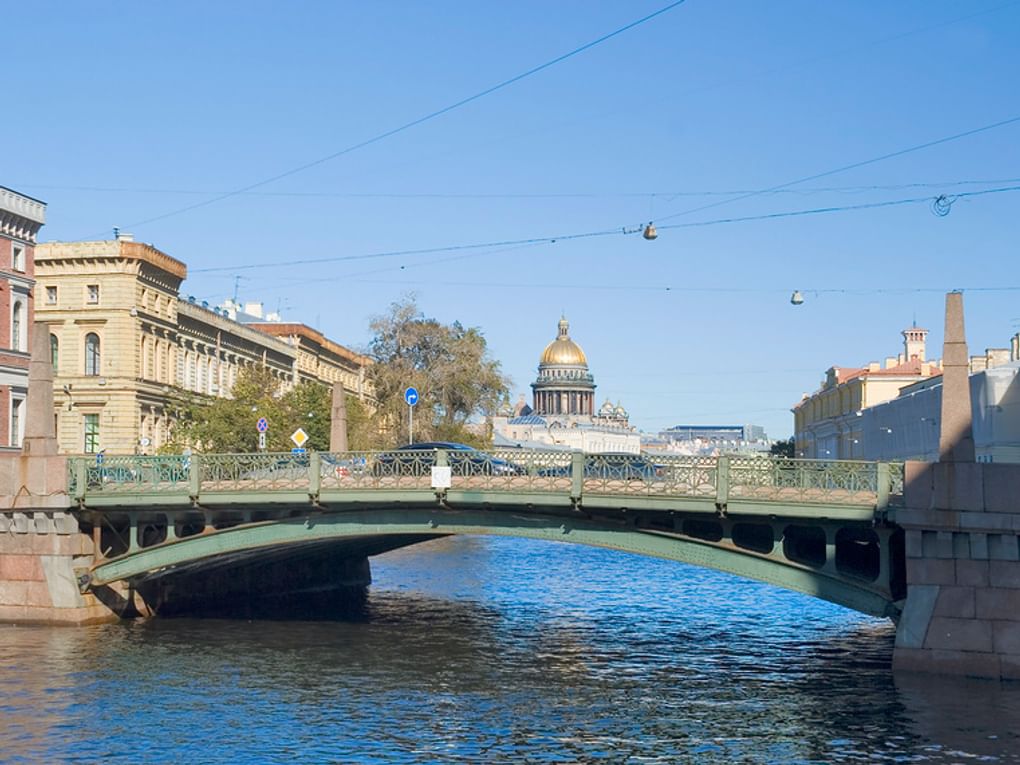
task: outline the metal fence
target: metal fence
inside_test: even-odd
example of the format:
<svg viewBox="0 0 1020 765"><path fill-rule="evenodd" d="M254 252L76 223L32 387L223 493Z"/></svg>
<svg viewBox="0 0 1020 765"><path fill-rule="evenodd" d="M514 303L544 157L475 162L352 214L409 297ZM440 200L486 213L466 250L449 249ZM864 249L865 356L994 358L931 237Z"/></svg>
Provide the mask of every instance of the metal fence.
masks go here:
<svg viewBox="0 0 1020 765"><path fill-rule="evenodd" d="M619 495L712 498L724 503L732 499L882 506L891 497L902 493L903 469L901 464L793 459L764 456L695 457L652 454L628 455L592 455L552 450L496 449L487 451L465 450L395 450L382 452L203 454L184 456L69 457L68 483L70 495L79 499L118 494L177 494L194 497L209 493L252 492L294 492L312 495L349 490L433 490L433 468L449 469L449 489L581 495Z"/></svg>

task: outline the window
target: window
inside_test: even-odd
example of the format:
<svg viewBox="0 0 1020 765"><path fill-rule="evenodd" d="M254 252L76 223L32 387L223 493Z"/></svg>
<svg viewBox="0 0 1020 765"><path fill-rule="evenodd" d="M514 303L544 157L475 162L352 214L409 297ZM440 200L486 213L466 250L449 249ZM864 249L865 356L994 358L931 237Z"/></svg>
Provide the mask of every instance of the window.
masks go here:
<svg viewBox="0 0 1020 765"><path fill-rule="evenodd" d="M22 302L15 302L12 309L11 332L11 336L10 347L15 350L23 350L22 343Z"/></svg>
<svg viewBox="0 0 1020 765"><path fill-rule="evenodd" d="M22 439L22 408L24 403L24 399L12 398L11 403L10 432L9 441L11 446L17 447L21 445Z"/></svg>
<svg viewBox="0 0 1020 765"><path fill-rule="evenodd" d="M98 452L99 440L99 413L84 414L84 452L90 454Z"/></svg>
<svg viewBox="0 0 1020 765"><path fill-rule="evenodd" d="M55 375L58 367L59 341L55 334L50 334L51 364Z"/></svg>
<svg viewBox="0 0 1020 765"><path fill-rule="evenodd" d="M98 336L94 333L89 333L85 339L85 374L89 376L98 376L100 373L100 341Z"/></svg>
<svg viewBox="0 0 1020 765"><path fill-rule="evenodd" d="M57 301L57 286L46 286L46 303L49 305L56 305Z"/></svg>
<svg viewBox="0 0 1020 765"><path fill-rule="evenodd" d="M12 269L18 271L25 271L25 250L23 245L16 244L12 244Z"/></svg>
<svg viewBox="0 0 1020 765"><path fill-rule="evenodd" d="M91 285L87 285L87 298L86 302L90 304L99 304L99 285L95 284Z"/></svg>

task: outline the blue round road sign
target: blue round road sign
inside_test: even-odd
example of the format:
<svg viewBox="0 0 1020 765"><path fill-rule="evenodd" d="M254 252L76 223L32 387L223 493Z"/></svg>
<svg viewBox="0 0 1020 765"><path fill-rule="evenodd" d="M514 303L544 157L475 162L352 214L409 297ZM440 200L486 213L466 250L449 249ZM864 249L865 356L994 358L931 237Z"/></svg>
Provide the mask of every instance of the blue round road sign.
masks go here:
<svg viewBox="0 0 1020 765"><path fill-rule="evenodd" d="M268 421L264 416L258 419L256 426L258 432L263 433L267 431L269 427Z"/></svg>
<svg viewBox="0 0 1020 765"><path fill-rule="evenodd" d="M415 406L419 399L419 395L417 390L413 387L408 387L405 391L404 397L406 402L409 406Z"/></svg>

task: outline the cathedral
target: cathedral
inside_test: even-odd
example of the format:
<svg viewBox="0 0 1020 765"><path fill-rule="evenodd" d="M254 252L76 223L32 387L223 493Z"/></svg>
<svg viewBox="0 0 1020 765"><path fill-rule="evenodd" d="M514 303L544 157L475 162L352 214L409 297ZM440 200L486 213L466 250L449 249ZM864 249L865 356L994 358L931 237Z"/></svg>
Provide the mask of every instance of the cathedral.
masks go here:
<svg viewBox="0 0 1020 765"><path fill-rule="evenodd" d="M610 452L640 452L640 436L629 424L629 415L620 404L614 405L608 400L596 411L595 404L595 382L584 351L570 336L568 322L564 316L558 323L557 336L546 346L539 359L538 374L531 386L533 394L531 407L525 403L523 395L515 407L508 406L492 421L496 445L546 447L553 446L582 450L589 453Z"/></svg>

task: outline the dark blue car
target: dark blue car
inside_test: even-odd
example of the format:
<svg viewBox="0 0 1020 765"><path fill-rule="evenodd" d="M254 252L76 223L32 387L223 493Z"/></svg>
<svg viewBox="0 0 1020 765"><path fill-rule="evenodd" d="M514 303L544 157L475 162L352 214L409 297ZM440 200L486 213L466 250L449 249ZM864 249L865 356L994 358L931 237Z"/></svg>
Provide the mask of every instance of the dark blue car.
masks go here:
<svg viewBox="0 0 1020 765"><path fill-rule="evenodd" d="M663 466L650 462L642 455L630 453L605 453L584 456L584 479L622 480L642 480L649 481L661 478L664 474ZM539 469L539 475L550 477L561 477L570 476L572 472L570 464Z"/></svg>

